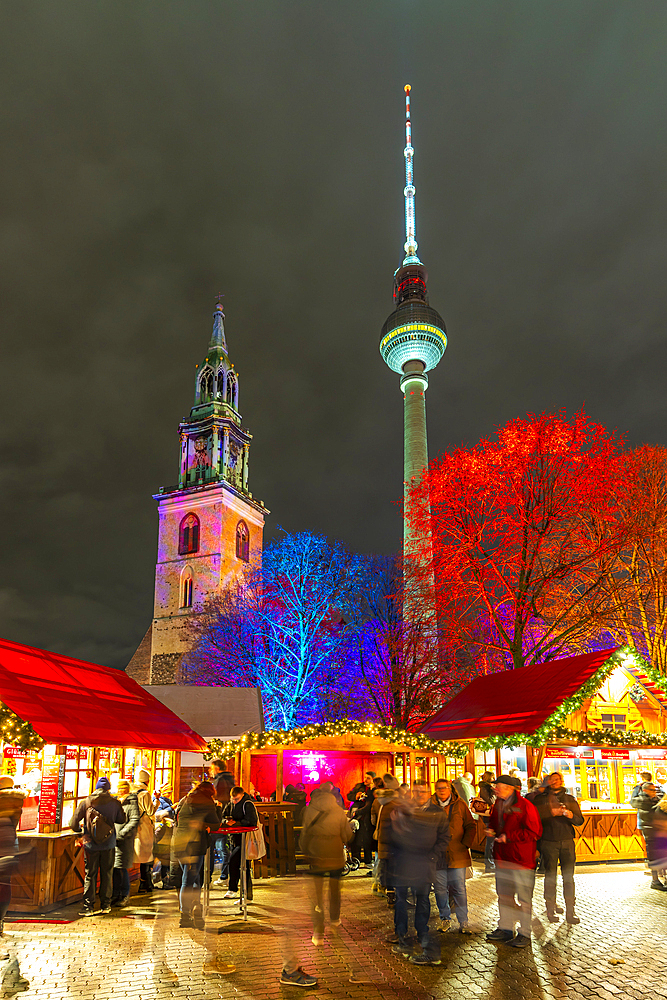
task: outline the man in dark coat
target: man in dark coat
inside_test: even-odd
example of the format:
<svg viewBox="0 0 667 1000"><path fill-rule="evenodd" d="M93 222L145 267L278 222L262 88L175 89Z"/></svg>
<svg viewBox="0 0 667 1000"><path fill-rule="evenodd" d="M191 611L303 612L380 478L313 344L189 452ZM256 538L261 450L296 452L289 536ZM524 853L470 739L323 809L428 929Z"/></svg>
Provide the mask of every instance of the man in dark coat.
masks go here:
<svg viewBox="0 0 667 1000"><path fill-rule="evenodd" d="M126 817L125 823L116 823L116 836L115 855L113 873L113 895L110 906L126 906L130 893L130 885L129 870L134 862L134 839L140 818L140 810L136 793L131 791L130 782L123 780L118 782L118 796Z"/></svg>
<svg viewBox="0 0 667 1000"><path fill-rule="evenodd" d="M236 786L231 789L230 802L223 808L223 818L230 826L257 827L259 820L254 800L240 786ZM241 854L242 834L232 834L232 849L229 864L229 888L224 898L230 898L236 895L239 890L241 863ZM246 860L246 898L252 901L253 893L251 877L251 863Z"/></svg>
<svg viewBox="0 0 667 1000"><path fill-rule="evenodd" d="M427 811L431 792L427 785L418 782L413 785L412 801L400 800L390 815L388 837L391 845L396 897L394 916L395 922L395 943L393 951L411 960L414 964L437 965L441 963L439 941L429 934L430 901L429 896L431 885L435 880L436 867L447 855L449 835L443 810ZM414 954L411 946L407 943L408 924L407 889L412 889L415 899L414 923L418 941L422 948L421 954Z"/></svg>
<svg viewBox="0 0 667 1000"><path fill-rule="evenodd" d="M83 833L84 861L85 876L84 883L83 907L79 915L86 917L93 915L98 871L100 878L100 893L101 913L111 913L112 879L116 839L115 824L124 824L126 820L125 813L119 801L110 794L110 781L105 777L101 777L97 782L95 792L80 802L71 819L69 827L77 833Z"/></svg>
<svg viewBox="0 0 667 1000"><path fill-rule="evenodd" d="M535 794L533 802L539 813L543 830L540 842L540 852L544 862L545 877L544 882L544 896L548 919L552 922L559 922L556 914L563 912L556 902L557 870L560 861L567 922L574 925L580 922L575 913L575 895L574 872L576 857L574 838L574 827L583 825L584 820L577 800L565 791L564 780L561 772L555 771L548 775L548 784Z"/></svg>
<svg viewBox="0 0 667 1000"><path fill-rule="evenodd" d="M652 873L652 879L650 887L661 891L667 891L667 886L659 878L658 856L662 853L656 849L656 836L657 832L656 815L662 796L658 794L658 790L652 782L644 782L639 795L635 797L634 804L638 814L638 821L641 825L641 829L646 845L647 861Z"/></svg>

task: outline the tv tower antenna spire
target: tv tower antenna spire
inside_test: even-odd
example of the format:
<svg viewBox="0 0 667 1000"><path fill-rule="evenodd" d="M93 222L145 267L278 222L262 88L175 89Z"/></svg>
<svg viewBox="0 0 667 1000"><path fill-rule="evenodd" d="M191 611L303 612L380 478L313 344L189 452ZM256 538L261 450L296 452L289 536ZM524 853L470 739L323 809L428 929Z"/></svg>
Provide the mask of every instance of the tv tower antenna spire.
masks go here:
<svg viewBox="0 0 667 1000"><path fill-rule="evenodd" d="M410 95L411 85L405 84L406 120L405 124L406 132L406 143L404 151L406 182L404 190L405 206L406 240L404 247L406 254L403 264L414 263L421 263L417 255L418 244L416 238L414 171L413 165L414 151L411 140L411 129Z"/></svg>

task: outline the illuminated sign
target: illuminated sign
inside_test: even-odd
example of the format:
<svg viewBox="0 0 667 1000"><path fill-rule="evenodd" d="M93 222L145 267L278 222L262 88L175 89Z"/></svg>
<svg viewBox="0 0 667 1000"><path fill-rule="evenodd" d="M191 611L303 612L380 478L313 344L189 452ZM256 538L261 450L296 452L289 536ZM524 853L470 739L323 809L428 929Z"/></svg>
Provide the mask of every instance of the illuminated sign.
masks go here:
<svg viewBox="0 0 667 1000"><path fill-rule="evenodd" d="M590 748L578 747L547 747L545 753L545 758L552 759L590 759L594 758L594 750Z"/></svg>

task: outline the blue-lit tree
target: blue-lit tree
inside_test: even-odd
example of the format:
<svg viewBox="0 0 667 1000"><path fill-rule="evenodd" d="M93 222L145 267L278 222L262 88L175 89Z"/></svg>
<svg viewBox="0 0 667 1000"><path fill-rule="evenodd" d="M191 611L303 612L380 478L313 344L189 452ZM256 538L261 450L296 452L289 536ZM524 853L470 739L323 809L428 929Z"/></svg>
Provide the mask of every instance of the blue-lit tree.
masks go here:
<svg viewBox="0 0 667 1000"><path fill-rule="evenodd" d="M192 683L258 686L261 691L268 726L288 729L319 716L319 701L326 701L328 685L332 683L331 667L346 636L345 624L341 620L340 607L348 604L359 587L361 560L338 542L330 543L324 536L306 532L290 535L268 545L264 552L261 572L251 575L235 588L209 600L193 623L193 646L182 667L184 679Z"/></svg>

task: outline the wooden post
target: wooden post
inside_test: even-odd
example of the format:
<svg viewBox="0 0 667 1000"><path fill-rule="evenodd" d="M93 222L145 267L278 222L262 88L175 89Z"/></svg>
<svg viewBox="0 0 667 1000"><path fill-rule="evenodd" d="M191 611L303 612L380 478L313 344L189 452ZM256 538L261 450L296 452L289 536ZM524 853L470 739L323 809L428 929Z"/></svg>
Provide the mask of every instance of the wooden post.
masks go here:
<svg viewBox="0 0 667 1000"><path fill-rule="evenodd" d="M284 751L282 746L278 746L277 749L276 772L276 802L283 802L283 759Z"/></svg>
<svg viewBox="0 0 667 1000"><path fill-rule="evenodd" d="M408 755L410 768L409 780L406 782L410 785L412 785L416 779L416 756L414 752L410 751ZM408 777L406 774L406 781Z"/></svg>

